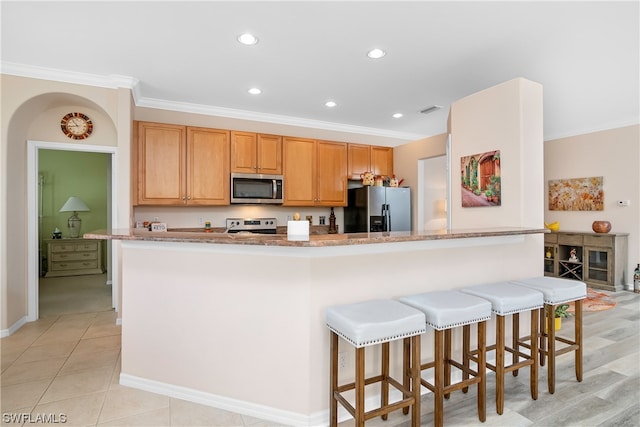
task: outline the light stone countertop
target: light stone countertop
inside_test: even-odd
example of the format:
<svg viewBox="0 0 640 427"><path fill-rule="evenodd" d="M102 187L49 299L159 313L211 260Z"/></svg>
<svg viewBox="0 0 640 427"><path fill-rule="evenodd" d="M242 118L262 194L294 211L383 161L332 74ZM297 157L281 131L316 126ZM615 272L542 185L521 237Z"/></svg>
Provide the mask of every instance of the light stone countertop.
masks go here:
<svg viewBox="0 0 640 427"><path fill-rule="evenodd" d="M549 229L541 228L511 227L500 227L498 228L443 230L418 232L382 232L360 233L330 234L311 234L308 240L289 240L286 234L248 234L216 232L205 232L201 229L176 229L165 232L153 232L143 229L99 230L85 233L83 237L89 239L159 242L224 244L285 247L325 247L375 244L459 239L537 234L549 233Z"/></svg>

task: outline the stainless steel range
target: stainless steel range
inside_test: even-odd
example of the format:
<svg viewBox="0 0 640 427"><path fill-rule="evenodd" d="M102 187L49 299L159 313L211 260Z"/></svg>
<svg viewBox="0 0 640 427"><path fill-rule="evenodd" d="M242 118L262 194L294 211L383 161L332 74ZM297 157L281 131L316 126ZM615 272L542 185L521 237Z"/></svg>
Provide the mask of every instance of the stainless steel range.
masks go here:
<svg viewBox="0 0 640 427"><path fill-rule="evenodd" d="M226 218L226 229L228 233L238 233L271 234L276 234L277 221L276 218Z"/></svg>

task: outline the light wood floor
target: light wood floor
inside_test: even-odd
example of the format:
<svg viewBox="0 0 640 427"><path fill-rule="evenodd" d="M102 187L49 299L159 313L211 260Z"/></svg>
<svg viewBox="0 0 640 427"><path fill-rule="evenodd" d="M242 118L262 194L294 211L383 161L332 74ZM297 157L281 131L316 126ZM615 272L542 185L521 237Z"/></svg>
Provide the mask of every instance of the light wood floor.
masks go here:
<svg viewBox="0 0 640 427"><path fill-rule="evenodd" d="M115 325L115 313L111 310L75 314L51 315L25 325L11 336L0 340L0 350L2 356L1 393L2 425L22 425L6 422L4 414L65 414L68 418L64 425L109 426L275 426L275 423L118 385L120 369L120 327ZM456 391L445 405L445 426L640 426L640 295L625 291L613 295L619 304L613 309L601 312L587 312L584 316L584 378L582 383L576 383L572 353L558 357L556 393L551 396L546 390L546 370L540 370L540 394L537 402L530 399L528 384L528 370L521 370L518 377L507 376L505 410L501 417L495 413L495 385L493 373L488 374L487 422L479 423L475 410L475 388L464 394ZM379 419L370 420L367 426L409 427L409 418L396 411L385 423ZM422 426L433 425L433 401L430 393L422 398ZM572 327L570 321L563 323L563 329ZM350 419L340 425L349 426L353 424ZM39 425L27 421L24 425Z"/></svg>

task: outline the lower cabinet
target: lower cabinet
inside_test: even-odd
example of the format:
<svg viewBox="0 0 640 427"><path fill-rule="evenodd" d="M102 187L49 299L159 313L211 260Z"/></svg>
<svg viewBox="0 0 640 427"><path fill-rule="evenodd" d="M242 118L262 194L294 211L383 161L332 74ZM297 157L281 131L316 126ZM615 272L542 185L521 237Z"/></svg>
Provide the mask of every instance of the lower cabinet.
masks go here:
<svg viewBox="0 0 640 427"><path fill-rule="evenodd" d="M78 275L103 274L102 257L102 240L96 240L76 239L70 238L68 239L56 239L46 240L47 246L47 250L48 270L45 277L71 276Z"/></svg>
<svg viewBox="0 0 640 427"><path fill-rule="evenodd" d="M624 233L611 233L607 234L568 232L553 232L545 235L544 254L544 275L584 281L592 288L614 291L621 291L626 284L627 278L626 271L628 262L627 258L628 234Z"/></svg>

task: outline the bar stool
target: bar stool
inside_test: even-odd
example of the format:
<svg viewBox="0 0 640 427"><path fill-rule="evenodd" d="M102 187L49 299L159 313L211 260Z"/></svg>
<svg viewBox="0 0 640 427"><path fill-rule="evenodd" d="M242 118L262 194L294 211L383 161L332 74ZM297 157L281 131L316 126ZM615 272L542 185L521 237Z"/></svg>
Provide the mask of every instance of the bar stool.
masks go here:
<svg viewBox="0 0 640 427"><path fill-rule="evenodd" d="M582 303L587 294L585 283L580 281L553 277L540 276L510 282L516 285L526 287L543 292L545 313L540 322L540 340L539 349L541 366L544 366L546 355L549 360L547 369L548 381L548 390L552 395L555 391L555 357L575 350L575 366L576 378L578 382L582 381L583 368L582 364L583 360L582 311ZM563 337L556 336L554 326L554 313L557 305L566 303L575 301L575 319L573 340ZM556 341L567 345L557 350ZM546 328L544 319L546 319Z"/></svg>
<svg viewBox="0 0 640 427"><path fill-rule="evenodd" d="M330 426L337 426L337 404L339 403L354 417L356 426L363 427L366 420L379 416L386 420L388 413L400 409L412 407L411 426L416 427L420 425L420 335L426 331L424 314L419 311L393 300L372 300L364 302L329 307L326 311L326 323L331 332L330 341ZM403 338L405 354L410 351L413 361L409 369L410 375L403 375L403 384L389 375L389 343ZM338 336L355 346L355 381L344 385L338 385ZM365 347L382 343L381 374L365 379ZM365 385L381 383L381 403L379 408L365 412ZM402 400L390 404L388 401L389 385L393 386L402 393ZM352 406L342 393L355 389L355 404Z"/></svg>
<svg viewBox="0 0 640 427"><path fill-rule="evenodd" d="M435 368L433 385L421 377L421 384L434 393L434 423L436 427L442 427L444 418L444 398L449 396L452 391L466 388L471 385L477 384L477 409L480 422L486 421L486 320L491 319L491 305L487 300L471 295L457 291L437 291L399 298L399 301L422 311L425 315L426 324L434 329L434 360L420 365L420 371ZM471 370L467 360L462 364L452 358L451 349L451 333L453 328L463 326L463 334L470 334L470 324L477 324L477 340L478 350L476 362L477 367L475 371ZM460 369L465 376L460 382L451 384L451 366ZM405 361L409 360L405 352ZM463 358L468 357L463 351Z"/></svg>
<svg viewBox="0 0 640 427"><path fill-rule="evenodd" d="M504 378L506 373L512 372L515 377L519 369L530 366L530 389L532 400L538 400L538 353L537 340L531 340L530 354L520 352L519 323L519 314L530 310L531 318L530 336L537 337L538 331L539 313L544 304L543 294L537 290L516 286L507 282L486 284L473 286L460 289L460 291L483 298L491 302L492 310L496 315L496 343L486 348L487 352L495 350L496 361L494 365L487 363L487 367L496 373L496 412L501 415L504 409ZM512 347L505 346L505 318L512 314ZM508 366L505 361L505 350L512 354L512 363ZM468 337L465 337L465 349L469 348ZM518 361L521 356L524 361Z"/></svg>

